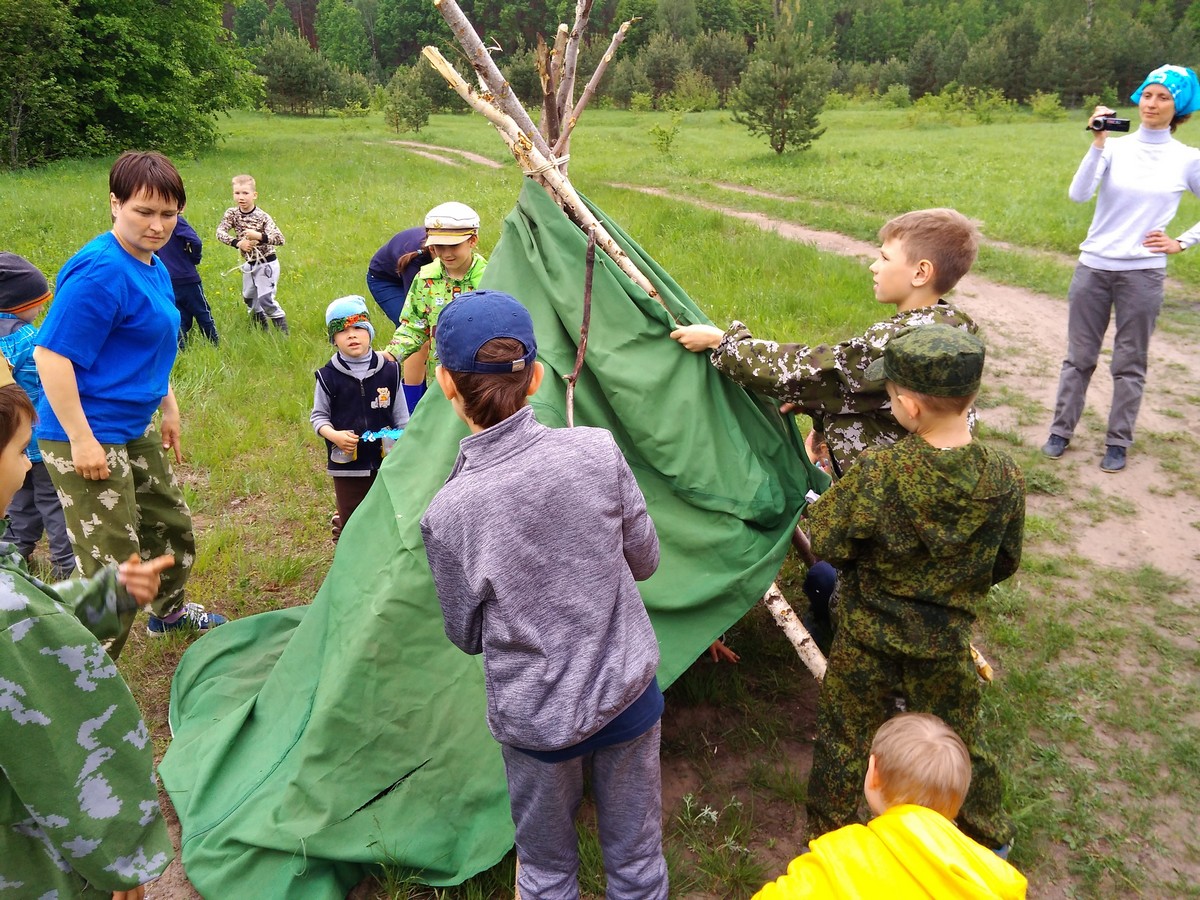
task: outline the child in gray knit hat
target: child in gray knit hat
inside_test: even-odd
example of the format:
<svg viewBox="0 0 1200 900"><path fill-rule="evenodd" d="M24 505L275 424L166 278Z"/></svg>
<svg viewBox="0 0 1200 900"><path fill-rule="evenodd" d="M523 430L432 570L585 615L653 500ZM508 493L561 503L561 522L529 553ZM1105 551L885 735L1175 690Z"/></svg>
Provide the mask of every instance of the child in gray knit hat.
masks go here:
<svg viewBox="0 0 1200 900"><path fill-rule="evenodd" d="M29 396L35 407L43 393L33 356L38 329L33 323L51 296L46 278L38 268L22 257L8 252L0 252L0 352L12 368L14 380ZM32 465L21 487L14 496L6 512L9 520L8 538L14 542L22 556L28 561L44 530L49 544L51 563L51 581L64 581L74 572L76 565L60 502L37 446L35 422L33 436L26 451Z"/></svg>

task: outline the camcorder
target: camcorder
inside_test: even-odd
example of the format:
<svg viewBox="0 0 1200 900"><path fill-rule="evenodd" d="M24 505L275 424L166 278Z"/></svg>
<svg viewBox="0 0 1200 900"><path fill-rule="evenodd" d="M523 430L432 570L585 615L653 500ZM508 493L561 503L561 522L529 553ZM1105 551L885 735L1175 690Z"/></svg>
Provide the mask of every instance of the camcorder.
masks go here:
<svg viewBox="0 0 1200 900"><path fill-rule="evenodd" d="M1092 120L1090 124L1085 126L1085 130L1089 130L1095 132L1107 131L1108 132L1128 132L1130 129L1130 120L1112 116L1098 116Z"/></svg>

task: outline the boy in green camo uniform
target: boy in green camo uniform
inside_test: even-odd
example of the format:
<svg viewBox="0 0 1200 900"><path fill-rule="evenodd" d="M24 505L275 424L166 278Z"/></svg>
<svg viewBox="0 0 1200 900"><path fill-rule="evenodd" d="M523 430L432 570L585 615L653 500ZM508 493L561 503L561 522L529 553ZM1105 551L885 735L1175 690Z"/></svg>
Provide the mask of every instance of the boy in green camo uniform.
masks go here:
<svg viewBox="0 0 1200 900"><path fill-rule="evenodd" d="M744 324L735 320L726 331L707 325L687 325L670 335L694 353L710 349L712 364L738 384L785 401L784 412L794 410L812 416L814 432L828 443L835 476L841 476L866 448L888 446L906 433L891 414L890 404L882 385L865 377L866 368L880 356L889 339L902 329L925 324L948 324L976 333L977 327L971 318L942 299L970 269L979 248L977 230L965 217L950 208L912 211L887 222L880 231L880 257L871 265L876 301L896 308L892 316L871 326L863 335L832 345L809 346L754 338Z"/></svg>
<svg viewBox="0 0 1200 900"><path fill-rule="evenodd" d="M910 434L890 447L865 451L850 471L810 507L813 551L839 568L841 577L838 625L818 705L818 731L808 791L808 837L813 838L856 821L871 738L901 697L908 710L936 714L963 738L972 759L973 779L958 821L965 834L1005 855L1015 830L1001 808L1001 784L996 762L984 749L979 732L980 687L969 650L972 625L992 586L1016 572L1021 554L1025 497L1022 474L1008 455L973 442L967 417L982 374L985 348L978 338L957 327L932 325L900 331L864 373L867 381L885 382L894 417Z"/></svg>
<svg viewBox="0 0 1200 900"><path fill-rule="evenodd" d="M111 658L97 640L120 633L123 615L152 600L160 587L159 573L174 562L170 556L106 567L93 577L46 585L31 575L15 543L0 536L0 898L142 898L142 885L162 874L174 853L158 804L150 736L135 702ZM0 505L8 502L31 466L25 454L34 412L28 397L8 377L7 366L0 365Z"/></svg>

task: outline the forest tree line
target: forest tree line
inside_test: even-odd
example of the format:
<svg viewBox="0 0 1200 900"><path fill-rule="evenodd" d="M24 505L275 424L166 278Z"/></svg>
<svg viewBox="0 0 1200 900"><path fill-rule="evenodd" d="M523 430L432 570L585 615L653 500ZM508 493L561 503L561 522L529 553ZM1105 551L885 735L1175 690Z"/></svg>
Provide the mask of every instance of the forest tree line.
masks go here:
<svg viewBox="0 0 1200 900"><path fill-rule="evenodd" d="M173 0L0 0L0 87L6 126L0 166L12 168L68 157L106 154L130 146L153 146L175 153L193 153L215 142L219 111L262 104L281 112L363 111L382 97L422 93L433 106L458 106L418 60L426 43L450 49L450 32L429 0ZM1192 66L1200 55L1200 0L695 0L597 0L581 72L591 72L620 22L639 17L602 84L600 103L703 109L726 104L758 47L785 20L806 32L809 46L828 62L829 89L848 95L920 98L952 88L994 92L1019 103L1038 93L1055 95L1068 107L1096 98L1121 101L1149 70L1167 61ZM459 1L522 97L533 100L539 91L532 57L539 34L551 41L558 23L573 20L574 3L567 0Z"/></svg>

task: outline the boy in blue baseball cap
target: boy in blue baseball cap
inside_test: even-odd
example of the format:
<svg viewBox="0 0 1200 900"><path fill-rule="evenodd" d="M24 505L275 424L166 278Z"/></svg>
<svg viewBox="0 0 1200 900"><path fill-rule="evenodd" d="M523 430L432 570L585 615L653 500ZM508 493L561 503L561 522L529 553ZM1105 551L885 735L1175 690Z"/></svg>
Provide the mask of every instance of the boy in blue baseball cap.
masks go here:
<svg viewBox="0 0 1200 900"><path fill-rule="evenodd" d="M544 380L530 314L510 294L485 290L462 294L439 313L436 381L472 434L462 440L454 467L420 524L449 639L468 654L483 654L490 730L502 747L516 833L519 893L526 898L578 896L578 842L574 821L582 796L585 766L590 766L609 900L663 900L669 883L661 843L660 720L664 702L655 677L659 656L657 641L635 582L651 577L659 562L658 539L638 485L610 433L598 428L551 429L538 423L527 402Z"/></svg>

